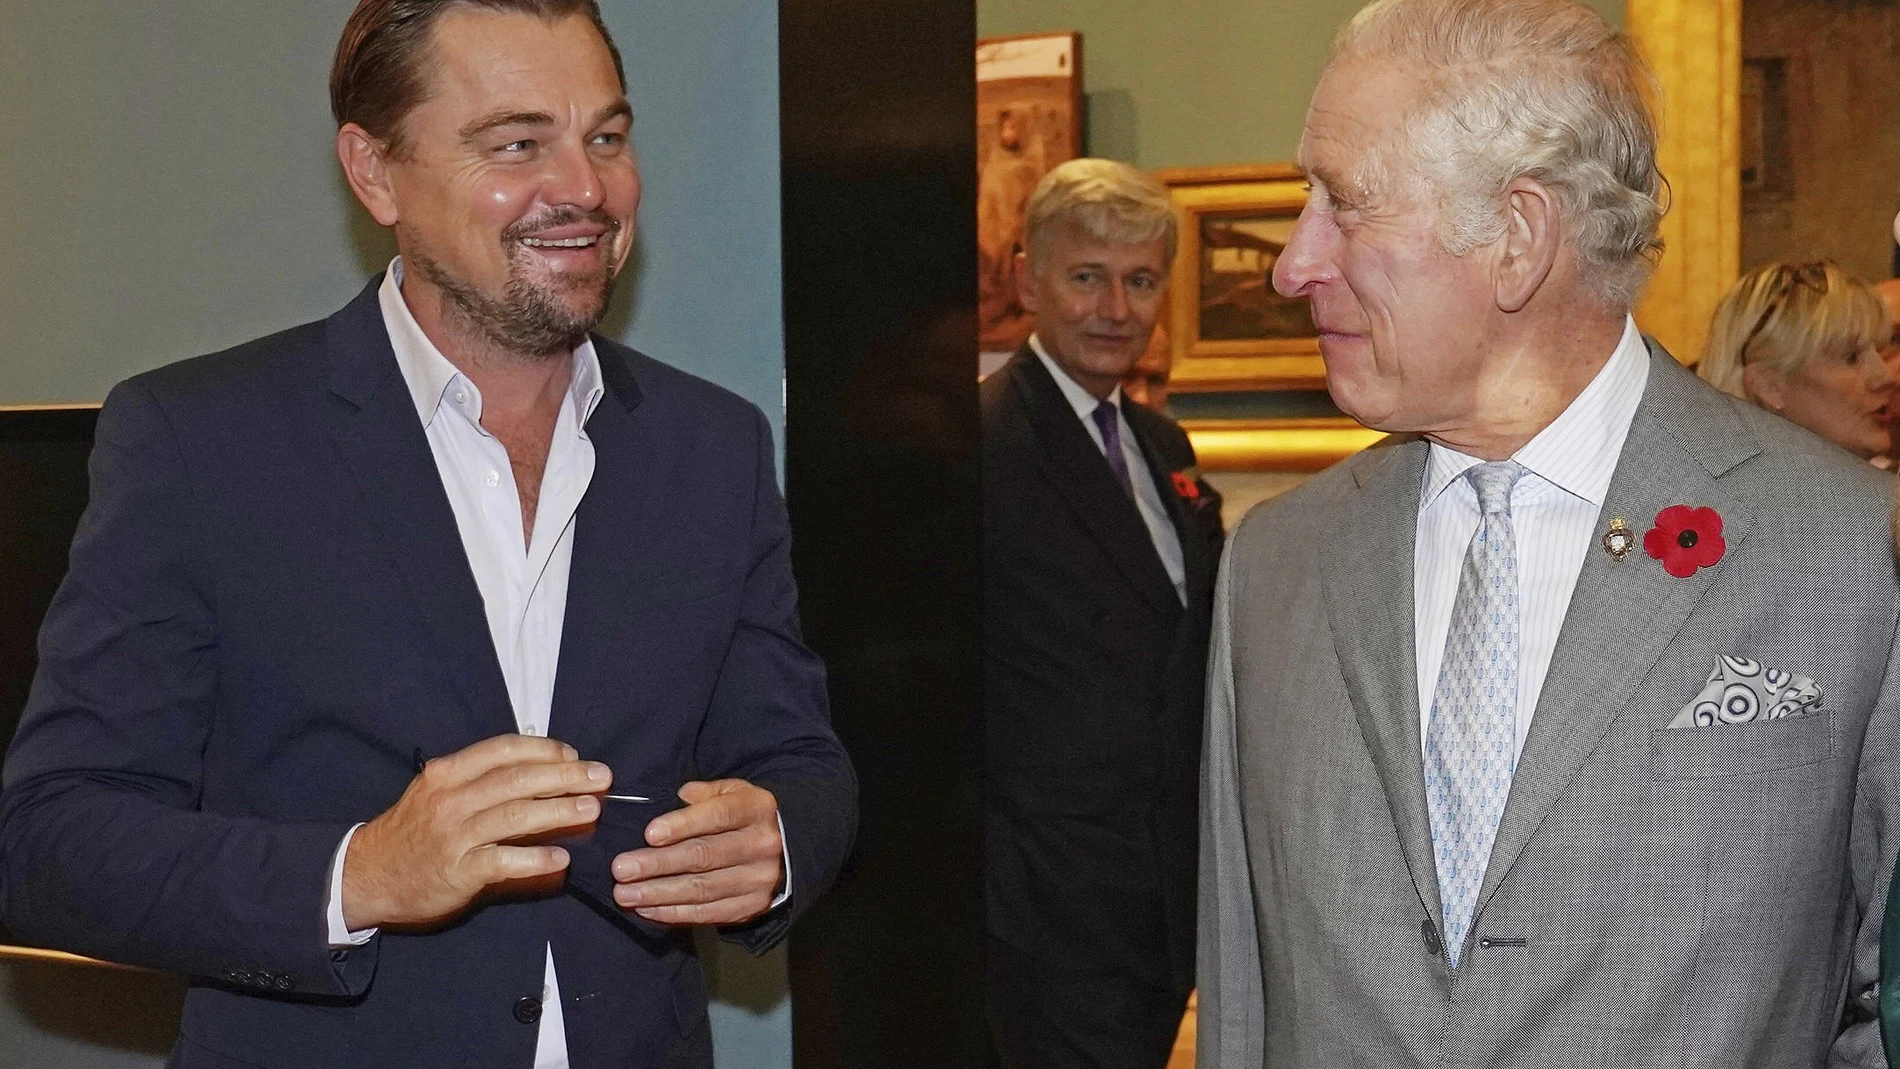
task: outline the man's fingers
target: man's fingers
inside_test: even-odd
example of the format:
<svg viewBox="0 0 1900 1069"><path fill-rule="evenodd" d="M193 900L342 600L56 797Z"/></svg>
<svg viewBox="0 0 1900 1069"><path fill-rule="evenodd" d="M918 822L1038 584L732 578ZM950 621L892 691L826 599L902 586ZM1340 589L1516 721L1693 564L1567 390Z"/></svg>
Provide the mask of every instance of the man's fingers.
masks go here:
<svg viewBox="0 0 1900 1069"><path fill-rule="evenodd" d="M475 813L467 822L465 831L470 847L479 847L591 823L599 816L600 801L591 794L543 799L513 799Z"/></svg>
<svg viewBox="0 0 1900 1069"><path fill-rule="evenodd" d="M612 872L617 882L625 883L665 876L690 873L702 873L758 861L777 861L782 853L775 822L723 833L692 838L671 846L635 850L617 855L612 864Z"/></svg>
<svg viewBox="0 0 1900 1069"><path fill-rule="evenodd" d="M487 809L515 799L554 798L567 795L597 794L611 786L612 772L608 766L595 762L565 760L556 762L515 763L496 767L458 788L467 793L467 802L474 810Z"/></svg>
<svg viewBox="0 0 1900 1069"><path fill-rule="evenodd" d="M567 868L570 859L565 849L554 846L513 846L489 845L470 852L463 857L463 876L479 888L510 880L530 878L560 872Z"/></svg>
<svg viewBox="0 0 1900 1069"><path fill-rule="evenodd" d="M614 891L615 900L623 908L639 908L702 904L751 895L764 895L767 903L778 881L778 865L770 862L754 862L743 865L706 872L670 876L617 885Z"/></svg>
<svg viewBox="0 0 1900 1069"><path fill-rule="evenodd" d="M698 837L734 831L765 820L776 812L776 800L770 792L739 780L727 780L710 783L694 782L683 785L678 792L680 798L688 803L687 807L657 818L647 827L646 840L651 846L660 847Z"/></svg>
<svg viewBox="0 0 1900 1069"><path fill-rule="evenodd" d="M485 739L453 753L427 761L423 773L439 786L450 787L471 781L500 766L513 764L573 761L579 757L573 747L554 739L516 734L506 734Z"/></svg>
<svg viewBox="0 0 1900 1069"><path fill-rule="evenodd" d="M729 925L751 921L766 911L770 904L770 895L748 895L703 904L649 907L642 907L635 910L638 915L655 923L678 926Z"/></svg>

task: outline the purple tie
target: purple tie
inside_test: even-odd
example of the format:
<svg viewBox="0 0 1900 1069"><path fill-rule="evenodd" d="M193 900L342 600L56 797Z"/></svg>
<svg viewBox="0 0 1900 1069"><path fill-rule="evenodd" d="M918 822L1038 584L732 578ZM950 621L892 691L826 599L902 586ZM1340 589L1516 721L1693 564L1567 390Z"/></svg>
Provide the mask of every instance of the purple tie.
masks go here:
<svg viewBox="0 0 1900 1069"><path fill-rule="evenodd" d="M1118 408L1114 402L1105 400L1092 413L1092 417L1101 432L1106 458L1116 478L1126 493L1133 497L1132 483L1120 442Z"/></svg>

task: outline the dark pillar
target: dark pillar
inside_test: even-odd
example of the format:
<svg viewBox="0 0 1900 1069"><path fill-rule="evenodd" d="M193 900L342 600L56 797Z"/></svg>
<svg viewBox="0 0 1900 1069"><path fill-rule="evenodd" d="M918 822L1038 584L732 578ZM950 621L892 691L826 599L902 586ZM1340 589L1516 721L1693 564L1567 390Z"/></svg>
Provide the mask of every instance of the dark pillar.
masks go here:
<svg viewBox="0 0 1900 1069"><path fill-rule="evenodd" d="M807 637L830 665L833 718L860 771L862 826L855 858L838 887L796 931L791 950L795 1054L798 1069L979 1068L986 1057L981 1015L981 893L976 684L980 643L975 336L974 0L780 0L780 50L787 398L786 482Z"/></svg>

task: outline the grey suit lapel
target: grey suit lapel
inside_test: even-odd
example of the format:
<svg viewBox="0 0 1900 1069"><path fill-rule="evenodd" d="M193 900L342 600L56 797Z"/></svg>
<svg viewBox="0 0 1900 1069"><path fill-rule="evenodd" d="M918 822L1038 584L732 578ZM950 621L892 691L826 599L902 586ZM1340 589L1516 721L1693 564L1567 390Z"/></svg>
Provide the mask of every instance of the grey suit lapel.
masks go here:
<svg viewBox="0 0 1900 1069"><path fill-rule="evenodd" d="M1326 548L1325 599L1346 689L1376 770L1383 785L1406 863L1422 903L1434 919L1440 915L1439 894L1430 837L1422 766L1414 639L1413 561L1419 496L1429 447L1423 440L1408 440L1364 453L1350 463L1358 486L1347 506L1342 529Z"/></svg>
<svg viewBox="0 0 1900 1069"><path fill-rule="evenodd" d="M1640 542L1624 560L1616 563L1598 544L1591 544L1563 624L1494 842L1477 905L1479 915L1540 824L1620 714L1748 533L1753 509L1719 478L1760 451L1758 444L1722 396L1697 380L1652 342L1649 379L1599 517L1598 535L1613 517L1623 517ZM1712 507L1721 515L1728 551L1722 561L1685 579L1674 577L1641 549L1640 540L1662 509L1675 504Z"/></svg>

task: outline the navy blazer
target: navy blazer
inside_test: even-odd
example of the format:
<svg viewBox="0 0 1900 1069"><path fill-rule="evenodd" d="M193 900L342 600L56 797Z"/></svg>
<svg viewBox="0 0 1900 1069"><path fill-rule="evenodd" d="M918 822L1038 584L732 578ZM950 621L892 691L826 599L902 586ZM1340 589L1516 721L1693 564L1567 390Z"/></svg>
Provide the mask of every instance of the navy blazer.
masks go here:
<svg viewBox="0 0 1900 1069"><path fill-rule="evenodd" d="M91 466L91 499L41 636L39 668L0 791L0 918L24 939L89 955L192 975L174 1066L194 1067L530 1066L546 944L553 945L574 1066L710 1065L704 982L689 933L642 928L573 894L488 903L432 934L382 934L358 949L330 951L323 922L327 871L344 831L393 805L414 776L414 755L439 756L517 729L476 584L377 303L377 279L338 315L227 351L149 372L115 387L100 416ZM663 794L690 780L740 776L775 792L788 837L791 901L732 937L761 952L832 882L855 830L855 778L828 721L823 665L800 641L785 514L765 418L742 398L599 337L595 339L607 393L587 423L597 467L579 511L549 734L615 769L616 790Z"/></svg>

